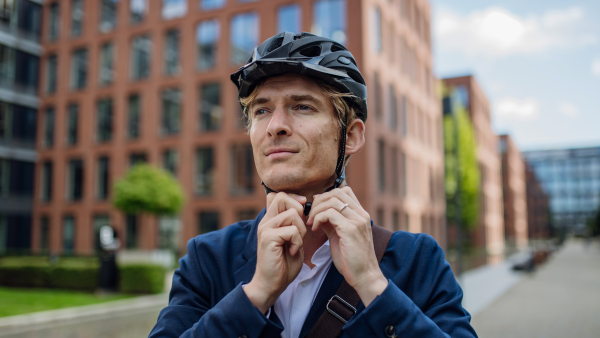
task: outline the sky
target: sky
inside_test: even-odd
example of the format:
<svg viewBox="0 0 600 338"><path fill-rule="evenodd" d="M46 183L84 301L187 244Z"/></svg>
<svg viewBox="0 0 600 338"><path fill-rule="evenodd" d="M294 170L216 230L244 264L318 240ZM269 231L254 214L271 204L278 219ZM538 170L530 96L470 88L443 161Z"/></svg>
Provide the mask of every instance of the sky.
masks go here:
<svg viewBox="0 0 600 338"><path fill-rule="evenodd" d="M521 150L600 146L600 19L600 1L514 0L499 1L477 0L430 0L432 8L432 22L434 69L435 75L440 78L472 74L483 89L491 105L493 129L499 134L509 134Z"/></svg>

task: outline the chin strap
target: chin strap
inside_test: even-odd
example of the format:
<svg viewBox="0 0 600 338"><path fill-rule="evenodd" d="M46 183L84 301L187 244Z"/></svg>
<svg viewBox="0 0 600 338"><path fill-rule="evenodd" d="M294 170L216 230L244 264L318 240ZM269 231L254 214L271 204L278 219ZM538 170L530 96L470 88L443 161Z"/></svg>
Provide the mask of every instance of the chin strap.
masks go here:
<svg viewBox="0 0 600 338"><path fill-rule="evenodd" d="M341 129L341 136L342 140L340 149L340 153L338 159L335 171L337 177L333 185L325 190L326 193L334 189L339 188L345 179L345 169L344 164L345 158L346 132L347 116L344 116L344 122ZM304 207L304 215L307 216L310 212L312 206L312 202L307 202ZM271 189L262 181L260 182L263 186L266 194L272 193L279 193Z"/></svg>

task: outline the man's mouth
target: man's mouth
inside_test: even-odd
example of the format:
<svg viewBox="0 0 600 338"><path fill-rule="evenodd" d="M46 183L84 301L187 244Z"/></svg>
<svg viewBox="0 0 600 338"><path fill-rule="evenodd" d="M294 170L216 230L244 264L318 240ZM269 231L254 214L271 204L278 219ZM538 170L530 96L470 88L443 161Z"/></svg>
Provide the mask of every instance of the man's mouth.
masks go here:
<svg viewBox="0 0 600 338"><path fill-rule="evenodd" d="M266 151L265 155L270 158L279 158L291 155L292 154L297 153L298 151L294 149L283 147L274 147L276 148L271 148Z"/></svg>

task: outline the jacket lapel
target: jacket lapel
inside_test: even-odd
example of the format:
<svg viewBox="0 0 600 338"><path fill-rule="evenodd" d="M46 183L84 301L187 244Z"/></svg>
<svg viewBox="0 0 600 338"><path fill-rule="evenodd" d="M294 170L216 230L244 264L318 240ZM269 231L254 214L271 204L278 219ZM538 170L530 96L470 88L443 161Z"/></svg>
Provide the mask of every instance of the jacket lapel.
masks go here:
<svg viewBox="0 0 600 338"><path fill-rule="evenodd" d="M257 228L260 222L264 216L266 212L266 208L264 208L258 215L251 225L251 228L248 234L248 237L242 252L242 257L244 262L238 270L234 272L235 286L242 282L246 284L250 282L255 272L256 266L257 237Z"/></svg>
<svg viewBox="0 0 600 338"><path fill-rule="evenodd" d="M344 279L342 275L338 271L332 262L330 268L324 280L312 305L304 323L299 337L303 338L306 337L319 318L326 309L327 303L332 296L333 297Z"/></svg>

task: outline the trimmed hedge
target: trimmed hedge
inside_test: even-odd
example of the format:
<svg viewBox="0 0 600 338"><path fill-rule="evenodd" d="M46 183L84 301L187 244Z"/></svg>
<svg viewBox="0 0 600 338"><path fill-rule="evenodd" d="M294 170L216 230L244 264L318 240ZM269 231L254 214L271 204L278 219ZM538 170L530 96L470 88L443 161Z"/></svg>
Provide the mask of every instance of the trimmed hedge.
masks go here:
<svg viewBox="0 0 600 338"><path fill-rule="evenodd" d="M165 268L159 265L151 264L128 264L119 267L120 277L120 288L122 293L147 293L154 294L163 292L165 279Z"/></svg>

